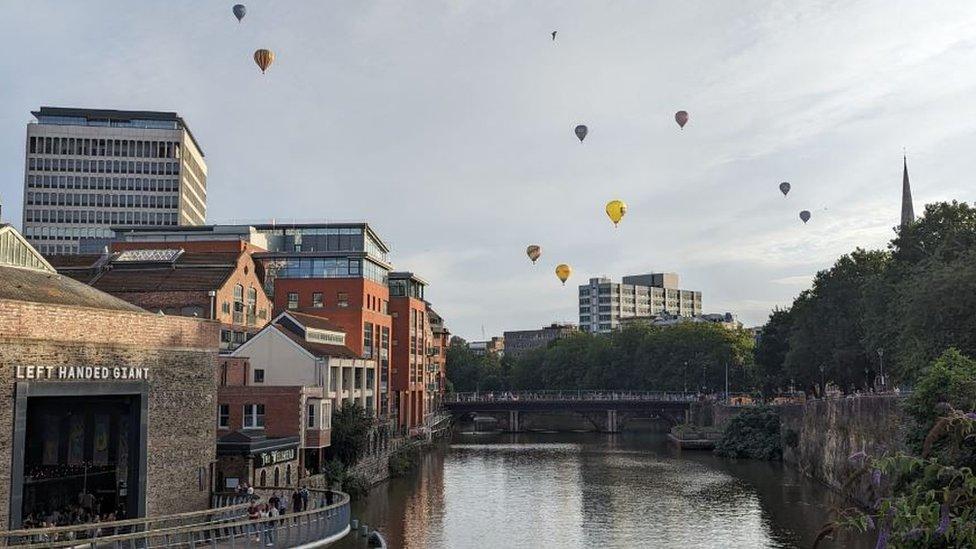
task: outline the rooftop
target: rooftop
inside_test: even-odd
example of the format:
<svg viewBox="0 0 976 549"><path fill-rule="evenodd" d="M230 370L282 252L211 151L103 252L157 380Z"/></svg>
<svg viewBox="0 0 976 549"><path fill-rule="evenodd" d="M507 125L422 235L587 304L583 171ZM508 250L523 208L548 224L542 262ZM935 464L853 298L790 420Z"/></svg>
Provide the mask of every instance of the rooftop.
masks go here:
<svg viewBox="0 0 976 549"><path fill-rule="evenodd" d="M77 125L87 125L117 127L127 127L165 129L184 129L202 156L204 152L183 119L175 112L145 111L101 109L74 108L42 106L36 111L31 111L40 124ZM144 121L151 122L174 123L172 128L150 124L139 124Z"/></svg>

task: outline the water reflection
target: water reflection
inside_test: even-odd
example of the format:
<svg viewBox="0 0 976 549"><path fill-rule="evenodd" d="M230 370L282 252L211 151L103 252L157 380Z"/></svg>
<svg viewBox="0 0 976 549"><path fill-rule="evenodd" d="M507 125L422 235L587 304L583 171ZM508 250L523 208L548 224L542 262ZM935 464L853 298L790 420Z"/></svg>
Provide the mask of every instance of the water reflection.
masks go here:
<svg viewBox="0 0 976 549"><path fill-rule="evenodd" d="M720 460L706 453L679 452L668 446L662 436L650 434L457 435L440 450L426 455L417 474L375 487L367 501L354 504L354 516L383 532L392 547L416 548L587 547L616 548L649 547L808 547L828 518L829 506L839 503L830 492L777 463ZM826 546L830 547L871 547L869 540L847 538ZM365 547L363 539L350 536L339 545L344 548Z"/></svg>

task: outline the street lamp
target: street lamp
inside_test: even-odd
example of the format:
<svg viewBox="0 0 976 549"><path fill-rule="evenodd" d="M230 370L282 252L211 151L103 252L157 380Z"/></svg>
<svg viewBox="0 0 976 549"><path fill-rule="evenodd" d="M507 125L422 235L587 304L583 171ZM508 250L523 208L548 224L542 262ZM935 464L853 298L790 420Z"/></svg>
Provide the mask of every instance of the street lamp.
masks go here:
<svg viewBox="0 0 976 549"><path fill-rule="evenodd" d="M878 348L877 352L880 362L880 377L882 392L885 390L886 385L884 371L884 348Z"/></svg>

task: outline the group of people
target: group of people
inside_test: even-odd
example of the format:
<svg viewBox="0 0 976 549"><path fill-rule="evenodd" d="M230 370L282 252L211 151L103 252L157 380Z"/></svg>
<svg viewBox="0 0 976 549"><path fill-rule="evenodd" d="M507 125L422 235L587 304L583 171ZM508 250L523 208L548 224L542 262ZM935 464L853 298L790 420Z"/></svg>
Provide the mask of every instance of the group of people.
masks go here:
<svg viewBox="0 0 976 549"><path fill-rule="evenodd" d="M80 538L92 538L112 534L116 532L105 532L101 524L126 519L124 509L120 508L116 510L107 512L103 511L101 502L90 493L82 491L78 496L77 502L57 508L41 508L28 514L24 519L22 524L24 529L43 529L68 526L85 525L92 525L88 530L71 530L51 536L46 533L39 533L36 541L43 542L68 541Z"/></svg>
<svg viewBox="0 0 976 549"><path fill-rule="evenodd" d="M259 525L255 525L251 531L255 540L259 542L263 541L267 547L273 546L275 542L275 529L278 521L264 519L273 519L287 514L287 498L277 491L273 492L266 503L257 503L258 498L254 493L254 488L243 483L243 491L239 486L239 492L245 493L251 496L252 503L248 509L248 518L253 521L261 521ZM296 513L307 510L309 505L309 490L305 487L301 487L294 490L291 496L292 504L292 512Z"/></svg>

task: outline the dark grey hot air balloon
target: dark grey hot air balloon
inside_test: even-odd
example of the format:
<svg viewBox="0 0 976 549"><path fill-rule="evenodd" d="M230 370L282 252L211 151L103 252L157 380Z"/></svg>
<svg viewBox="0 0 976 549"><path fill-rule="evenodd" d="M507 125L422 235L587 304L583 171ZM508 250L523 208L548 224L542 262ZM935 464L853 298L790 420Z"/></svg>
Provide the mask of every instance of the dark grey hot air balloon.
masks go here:
<svg viewBox="0 0 976 549"><path fill-rule="evenodd" d="M558 32L554 30L551 34L552 36L552 40L555 41L557 33Z"/></svg>
<svg viewBox="0 0 976 549"><path fill-rule="evenodd" d="M579 140L582 142L588 133L588 129L586 125L581 125L576 126L574 131Z"/></svg>
<svg viewBox="0 0 976 549"><path fill-rule="evenodd" d="M687 111L682 110L675 113L675 119L676 121L682 130L685 125L689 119L689 115Z"/></svg>
<svg viewBox="0 0 976 549"><path fill-rule="evenodd" d="M240 23L246 14L246 7L242 4L235 4L232 9L233 13Z"/></svg>
<svg viewBox="0 0 976 549"><path fill-rule="evenodd" d="M803 221L805 225L809 220L811 218L811 214L808 210L804 210L800 212L799 216L802 221Z"/></svg>
<svg viewBox="0 0 976 549"><path fill-rule="evenodd" d="M783 182L779 184L779 189L785 197L787 195L791 189L791 184L788 182Z"/></svg>

